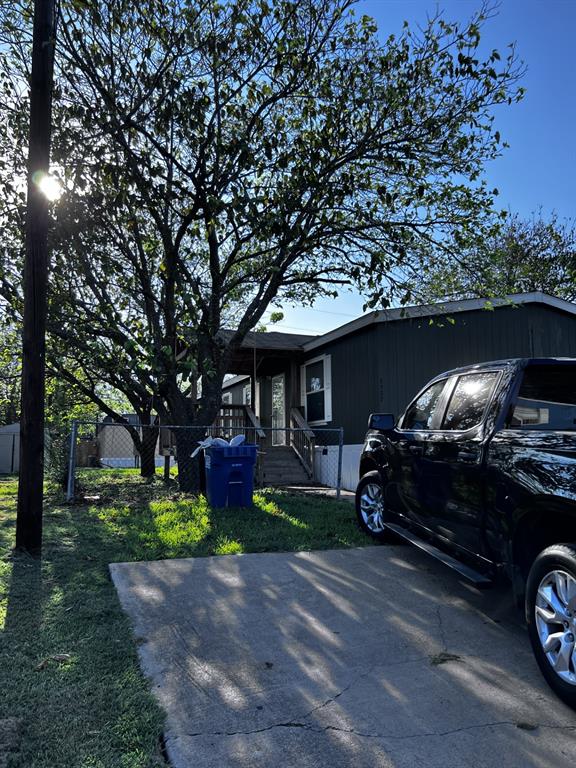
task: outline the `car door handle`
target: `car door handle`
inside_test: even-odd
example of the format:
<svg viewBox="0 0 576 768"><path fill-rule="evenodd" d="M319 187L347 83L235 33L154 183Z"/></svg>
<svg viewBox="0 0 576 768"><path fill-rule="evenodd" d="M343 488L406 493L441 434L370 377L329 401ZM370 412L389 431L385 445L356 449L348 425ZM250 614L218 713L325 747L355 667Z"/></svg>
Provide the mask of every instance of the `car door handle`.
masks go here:
<svg viewBox="0 0 576 768"><path fill-rule="evenodd" d="M412 444L408 446L408 451L414 455L422 456L424 452L424 447L420 445L416 445Z"/></svg>

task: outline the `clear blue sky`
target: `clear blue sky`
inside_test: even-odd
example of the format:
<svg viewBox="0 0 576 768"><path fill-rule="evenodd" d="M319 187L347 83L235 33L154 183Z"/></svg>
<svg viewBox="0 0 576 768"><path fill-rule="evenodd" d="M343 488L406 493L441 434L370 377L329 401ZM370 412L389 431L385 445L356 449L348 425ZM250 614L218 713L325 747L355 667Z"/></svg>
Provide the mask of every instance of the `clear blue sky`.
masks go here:
<svg viewBox="0 0 576 768"><path fill-rule="evenodd" d="M487 22L483 32L483 45L504 51L509 43L516 42L518 54L528 68L522 84L527 90L522 103L499 109L495 112L495 125L510 146L501 157L486 168L486 177L490 185L498 188L500 205L526 217L541 207L545 214L555 210L561 217L576 218L576 0L502 0L496 17ZM405 19L412 25L423 23L439 6L448 20L467 20L481 4L476 0L447 0L439 4L425 0L361 0L356 7L356 15L368 14L376 20L382 38L401 31ZM286 319L274 329L298 332L321 333L338 326L361 314L363 299L354 295L344 295L337 300L321 300L311 309L283 307Z"/></svg>

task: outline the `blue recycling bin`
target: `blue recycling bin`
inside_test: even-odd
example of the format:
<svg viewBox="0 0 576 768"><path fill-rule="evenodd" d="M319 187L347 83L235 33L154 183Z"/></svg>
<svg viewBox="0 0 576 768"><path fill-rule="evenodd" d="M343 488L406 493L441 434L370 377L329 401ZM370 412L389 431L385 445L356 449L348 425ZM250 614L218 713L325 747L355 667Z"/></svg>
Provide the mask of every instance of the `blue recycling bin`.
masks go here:
<svg viewBox="0 0 576 768"><path fill-rule="evenodd" d="M231 507L248 507L253 505L254 468L257 454L257 445L241 445L235 446L211 446L205 449L206 492L209 505L214 508Z"/></svg>

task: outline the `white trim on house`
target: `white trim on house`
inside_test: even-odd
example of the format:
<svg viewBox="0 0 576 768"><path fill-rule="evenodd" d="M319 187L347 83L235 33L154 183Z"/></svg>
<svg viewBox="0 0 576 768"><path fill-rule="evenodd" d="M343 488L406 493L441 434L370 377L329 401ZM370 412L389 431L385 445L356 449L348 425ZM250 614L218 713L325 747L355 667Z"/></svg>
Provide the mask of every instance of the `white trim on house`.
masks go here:
<svg viewBox="0 0 576 768"><path fill-rule="evenodd" d="M500 299L471 299L408 307L375 311L356 319L304 344L303 351L308 352L363 328L377 323L466 312L483 309L489 304L495 307L520 305L534 303L540 303L571 314L576 315L576 304L536 291L528 293L511 295Z"/></svg>
<svg viewBox="0 0 576 768"><path fill-rule="evenodd" d="M289 427L286 398L286 376L284 372L271 377L271 421L272 433L271 437L273 446L282 445L286 445L287 441L287 433L284 431L288 425ZM275 400L274 395L275 381L282 381L282 387L281 418L277 421L278 414L275 410Z"/></svg>
<svg viewBox="0 0 576 768"><path fill-rule="evenodd" d="M301 367L301 404L304 410L305 417L311 426L319 426L324 425L332 421L332 402L331 379L331 355L321 355L312 359L306 361ZM308 393L306 391L306 366L323 361L323 372L324 386L320 391L324 391L324 420L309 421L307 411L307 402L306 397Z"/></svg>
<svg viewBox="0 0 576 768"><path fill-rule="evenodd" d="M260 390L261 384L261 380L257 378L255 384L255 403L251 407L253 412L257 418L261 418L260 408L261 398L261 394Z"/></svg>

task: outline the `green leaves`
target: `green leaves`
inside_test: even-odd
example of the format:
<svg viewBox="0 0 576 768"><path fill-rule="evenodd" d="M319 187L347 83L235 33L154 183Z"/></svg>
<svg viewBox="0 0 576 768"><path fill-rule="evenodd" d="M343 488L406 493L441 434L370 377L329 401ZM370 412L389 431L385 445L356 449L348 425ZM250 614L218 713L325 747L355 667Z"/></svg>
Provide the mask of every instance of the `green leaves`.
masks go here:
<svg viewBox="0 0 576 768"><path fill-rule="evenodd" d="M463 243L456 259L436 264L423 281L423 288L430 301L450 294L453 298L466 297L502 297L510 294L541 291L572 301L576 298L574 277L576 264L576 229L574 222L562 221L554 214L547 219L540 213L527 220L522 220L519 216L501 213L491 221L485 237Z"/></svg>
<svg viewBox="0 0 576 768"><path fill-rule="evenodd" d="M221 3L101 0L97 3L70 0L63 4L58 80L61 97L54 106L54 154L68 185L67 202L58 209L53 248L53 330L98 375L142 403L153 396L164 408L175 408L184 378L222 374L226 358L216 334L221 327L240 328L237 344L277 297L297 302L336 292L343 285L358 285L372 307L413 298L423 263L440 262L449 247L465 248L486 230L493 197L480 182L484 164L503 149L492 121L493 104L521 99L516 64L493 51L482 60L478 43L484 20L478 15L464 26L433 17L423 30L413 34L407 25L381 43L372 18L350 14L348 1L229 0ZM27 129L25 102L17 99L19 116L0 138L4 200L18 198L12 181L18 158L12 155L13 136ZM10 54L17 69L19 47L15 44Z"/></svg>

